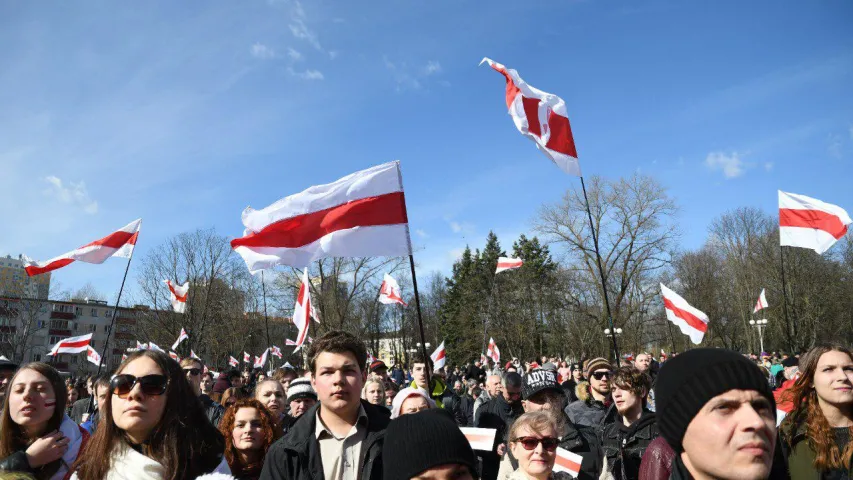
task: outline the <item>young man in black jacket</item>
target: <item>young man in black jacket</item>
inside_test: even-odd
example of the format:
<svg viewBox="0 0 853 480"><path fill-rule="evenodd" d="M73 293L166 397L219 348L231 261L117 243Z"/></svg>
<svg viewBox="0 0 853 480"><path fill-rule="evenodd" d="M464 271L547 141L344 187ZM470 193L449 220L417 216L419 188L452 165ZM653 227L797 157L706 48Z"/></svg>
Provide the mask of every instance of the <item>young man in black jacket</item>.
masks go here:
<svg viewBox="0 0 853 480"><path fill-rule="evenodd" d="M363 367L366 363L367 353L363 342L351 334L340 331L331 331L314 341L308 348L308 365L312 375L312 383L320 403L301 416L291 428L287 435L274 443L267 453L260 479L266 480L292 480L357 478L361 480L383 480L382 452L385 430L390 421L390 412L385 408L362 401L360 396L367 374Z"/></svg>
<svg viewBox="0 0 853 480"><path fill-rule="evenodd" d="M204 365L200 360L193 358L183 358L180 363L181 366L194 393L195 393L205 410L207 417L214 426L218 428L225 411L224 407L201 392L201 382Z"/></svg>

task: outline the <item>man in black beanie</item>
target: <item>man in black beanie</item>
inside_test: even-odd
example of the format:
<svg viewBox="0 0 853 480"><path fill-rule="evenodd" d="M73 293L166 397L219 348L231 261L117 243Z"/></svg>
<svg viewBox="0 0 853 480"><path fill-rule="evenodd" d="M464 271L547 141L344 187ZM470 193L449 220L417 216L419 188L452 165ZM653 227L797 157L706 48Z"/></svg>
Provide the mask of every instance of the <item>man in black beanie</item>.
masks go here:
<svg viewBox="0 0 853 480"><path fill-rule="evenodd" d="M768 381L754 363L736 352L720 349L701 348L690 350L666 362L656 379L658 429L676 453L670 479L714 478L718 479L759 480L770 478L776 440L775 415L775 402Z"/></svg>
<svg viewBox="0 0 853 480"><path fill-rule="evenodd" d="M413 478L435 480L477 480L476 456L450 413L442 409L429 409L416 413L402 416L392 421L386 430L382 453L384 480L409 480Z"/></svg>

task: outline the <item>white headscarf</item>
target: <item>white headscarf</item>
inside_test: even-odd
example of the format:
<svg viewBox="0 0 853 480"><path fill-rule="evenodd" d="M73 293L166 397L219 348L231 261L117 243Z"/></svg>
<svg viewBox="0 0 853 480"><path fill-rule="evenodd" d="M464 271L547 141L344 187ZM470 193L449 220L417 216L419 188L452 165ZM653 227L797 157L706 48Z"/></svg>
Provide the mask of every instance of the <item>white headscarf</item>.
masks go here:
<svg viewBox="0 0 853 480"><path fill-rule="evenodd" d="M415 396L423 397L427 402L430 408L436 408L436 404L430 397L426 390L420 388L408 387L399 391L397 395L394 398L392 404L391 419L394 419L400 416L400 410L403 402L408 398Z"/></svg>

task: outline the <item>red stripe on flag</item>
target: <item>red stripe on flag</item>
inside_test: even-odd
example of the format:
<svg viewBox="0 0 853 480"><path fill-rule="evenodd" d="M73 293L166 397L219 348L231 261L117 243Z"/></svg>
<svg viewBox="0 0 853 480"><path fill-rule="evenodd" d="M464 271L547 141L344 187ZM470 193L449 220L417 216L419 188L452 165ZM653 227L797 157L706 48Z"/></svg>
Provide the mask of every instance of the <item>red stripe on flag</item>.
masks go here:
<svg viewBox="0 0 853 480"><path fill-rule="evenodd" d="M674 305L671 300L664 298L665 309L672 311L677 317L682 319L691 327L702 332L707 332L707 324L703 321L691 313L685 310L683 310Z"/></svg>
<svg viewBox="0 0 853 480"><path fill-rule="evenodd" d="M26 273L30 276L38 275L58 269L68 265L74 262L75 260L66 258L57 260L48 264L43 267L33 265L25 267Z"/></svg>
<svg viewBox="0 0 853 480"><path fill-rule="evenodd" d="M444 358L445 358L446 354L445 350L443 350L439 352L435 360L436 361L440 360Z"/></svg>
<svg viewBox="0 0 853 480"><path fill-rule="evenodd" d="M519 267L523 265L523 262L519 261L520 262L499 262L498 264L498 268L508 268Z"/></svg>
<svg viewBox="0 0 853 480"><path fill-rule="evenodd" d="M539 110L540 99L532 98L522 97L522 101L523 107L528 124L528 132L537 136L538 137L542 136L538 110Z"/></svg>
<svg viewBox="0 0 853 480"><path fill-rule="evenodd" d="M511 109L517 95L521 93L519 88L515 85L512 79L508 74L504 68L499 67L495 64L491 64L492 68L500 73L505 76L507 84L506 85L506 99L507 108Z"/></svg>
<svg viewBox="0 0 853 480"><path fill-rule="evenodd" d="M833 214L819 210L788 209L780 208L779 217L781 227L796 227L817 229L827 232L835 238L839 240L847 233L847 226L843 224L840 218Z"/></svg>
<svg viewBox="0 0 853 480"><path fill-rule="evenodd" d="M133 232L133 233L122 231L118 231L84 246L79 248L84 248L92 246L100 246L118 249L127 244L135 245L138 238L139 232Z"/></svg>
<svg viewBox="0 0 853 480"><path fill-rule="evenodd" d="M548 141L546 147L550 149L570 156L574 158L578 158L576 149L571 130L569 119L558 114L550 110L548 121L550 132L550 136Z"/></svg>
<svg viewBox="0 0 853 480"><path fill-rule="evenodd" d="M77 348L87 346L90 342L89 338L86 340L82 340L74 342L60 342L59 346L57 346L61 349L62 348Z"/></svg>
<svg viewBox="0 0 853 480"><path fill-rule="evenodd" d="M404 224L408 222L403 191L355 200L334 207L289 218L270 224L260 231L231 241L232 249L240 246L251 247L269 247L292 248L302 247L336 231L359 227Z"/></svg>
<svg viewBox="0 0 853 480"><path fill-rule="evenodd" d="M555 462L556 464L572 471L576 473L580 471L581 466L579 463L575 462L570 459L557 455Z"/></svg>

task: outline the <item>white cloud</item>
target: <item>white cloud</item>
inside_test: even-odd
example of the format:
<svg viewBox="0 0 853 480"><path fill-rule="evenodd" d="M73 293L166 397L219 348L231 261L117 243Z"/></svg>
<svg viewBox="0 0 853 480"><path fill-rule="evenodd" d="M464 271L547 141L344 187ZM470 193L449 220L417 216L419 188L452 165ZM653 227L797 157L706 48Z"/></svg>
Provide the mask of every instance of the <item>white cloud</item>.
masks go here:
<svg viewBox="0 0 853 480"><path fill-rule="evenodd" d="M420 229L416 229L415 232L418 237L422 238L426 238L429 236L424 230Z"/></svg>
<svg viewBox="0 0 853 480"><path fill-rule="evenodd" d="M443 69L438 61L429 60L424 68L425 75L429 76L433 74L440 73Z"/></svg>
<svg viewBox="0 0 853 480"><path fill-rule="evenodd" d="M49 176L43 179L51 186L44 193L55 197L63 203L76 205L82 208L84 212L91 215L96 214L98 210L98 206L97 202L91 199L83 181L76 183L70 181L66 187L62 180L55 176Z"/></svg>
<svg viewBox="0 0 853 480"><path fill-rule="evenodd" d="M448 224L452 232L457 233L461 233L463 236L473 234L475 230L475 228L473 224L465 222L459 222L451 220L448 220Z"/></svg>
<svg viewBox="0 0 853 480"><path fill-rule="evenodd" d="M302 59L303 57L301 53L291 47L288 47L287 53L288 57L294 61L298 61Z"/></svg>
<svg viewBox="0 0 853 480"><path fill-rule="evenodd" d="M323 51L323 49L319 42L317 35L315 32L309 29L301 18L295 18L294 23L288 24L291 32L295 38L306 41L316 49L319 51Z"/></svg>
<svg viewBox="0 0 853 480"><path fill-rule="evenodd" d="M324 76L322 72L312 69L308 69L303 72L297 72L289 68L288 71L291 75L300 78L304 80L323 80Z"/></svg>
<svg viewBox="0 0 853 480"><path fill-rule="evenodd" d="M722 152L711 152L706 158L705 163L712 171L721 170L726 178L735 178L743 174L746 167L738 152L733 152L729 155Z"/></svg>
<svg viewBox="0 0 853 480"><path fill-rule="evenodd" d="M269 59L275 58L276 54L272 48L260 43L256 43L251 46L250 52L253 57L264 60Z"/></svg>
<svg viewBox="0 0 853 480"><path fill-rule="evenodd" d="M764 165L765 170L769 172L773 170L774 164L773 162L766 162Z"/></svg>

